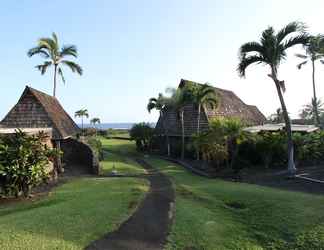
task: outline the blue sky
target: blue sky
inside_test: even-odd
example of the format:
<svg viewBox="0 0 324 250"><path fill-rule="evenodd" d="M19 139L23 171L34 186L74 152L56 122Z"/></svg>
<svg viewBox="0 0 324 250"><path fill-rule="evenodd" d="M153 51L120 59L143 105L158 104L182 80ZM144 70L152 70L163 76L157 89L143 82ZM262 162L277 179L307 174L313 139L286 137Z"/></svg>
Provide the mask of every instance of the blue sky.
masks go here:
<svg viewBox="0 0 324 250"><path fill-rule="evenodd" d="M146 105L149 97L155 96L170 86L176 87L181 78L211 83L215 86L232 90L246 103L257 105L267 116L280 106L274 85L266 75L266 69L258 66L248 70L246 79L240 79L235 71L238 61L238 49L241 44L258 39L262 30L271 25L278 29L290 21L299 20L307 23L310 33L324 33L323 18L324 2L320 0L304 1L275 1L250 0L243 1L165 0L145 1L141 0L125 1L17 1L3 1L0 11L1 36L0 43L0 86L0 120L17 101L26 84L50 94L52 93L52 70L43 76L33 67L43 59L37 57L29 59L26 55L27 50L35 45L38 38L48 36L54 31L58 34L61 44L76 44L79 51L78 63L84 67L84 75L80 77L65 70L67 84L58 84L58 99L70 114L81 108L88 108L91 117L100 117L103 122L123 122L156 121L157 113L147 114ZM287 89L285 96L290 113L295 116L304 104L311 99L311 72L309 66L300 72L295 68L298 61L294 56L295 49L280 70L280 77L286 81ZM324 98L324 65L318 65L317 83L319 96Z"/></svg>

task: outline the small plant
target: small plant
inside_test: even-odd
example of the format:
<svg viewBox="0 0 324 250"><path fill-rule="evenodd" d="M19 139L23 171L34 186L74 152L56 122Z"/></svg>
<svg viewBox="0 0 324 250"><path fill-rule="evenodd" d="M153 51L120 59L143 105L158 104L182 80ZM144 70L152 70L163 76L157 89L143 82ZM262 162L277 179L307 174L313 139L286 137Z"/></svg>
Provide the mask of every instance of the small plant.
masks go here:
<svg viewBox="0 0 324 250"><path fill-rule="evenodd" d="M14 135L3 137L0 143L0 176L2 176L4 181L2 193L7 196L13 195L17 197L22 193L26 197L28 197L31 188L47 180L48 176L46 169L50 161L55 159L60 153L60 152L54 149L50 149L43 142L45 134L41 133L37 135L29 136L19 130Z"/></svg>

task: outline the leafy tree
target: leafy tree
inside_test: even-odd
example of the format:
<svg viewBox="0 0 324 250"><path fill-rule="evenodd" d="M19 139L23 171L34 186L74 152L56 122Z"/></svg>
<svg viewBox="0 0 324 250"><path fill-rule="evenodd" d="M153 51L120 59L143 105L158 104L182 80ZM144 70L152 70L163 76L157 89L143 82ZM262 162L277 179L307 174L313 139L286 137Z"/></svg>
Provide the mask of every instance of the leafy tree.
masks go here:
<svg viewBox="0 0 324 250"><path fill-rule="evenodd" d="M22 192L25 197L29 196L31 187L35 186L46 180L49 177L46 169L50 163L50 159L54 160L55 157L59 156L60 152L54 149L50 149L43 143L44 137L45 139L43 132L37 135L29 136L18 130L15 134L3 137L0 143L0 176L2 176L4 180L4 195L12 195L19 196Z"/></svg>
<svg viewBox="0 0 324 250"><path fill-rule="evenodd" d="M67 57L72 57L77 58L78 54L77 49L75 45L65 45L61 48L60 48L58 39L56 34L52 32L52 37L48 38L40 38L36 47L30 49L27 54L30 58L35 55L41 55L45 60L42 64L35 66L40 71L42 75L46 73L47 69L52 66L54 67L54 81L53 94L54 98L56 95L57 77L57 73L61 78L65 84L65 79L62 68L63 65L71 69L72 73L77 73L82 76L83 71L80 65L70 60L64 59Z"/></svg>
<svg viewBox="0 0 324 250"><path fill-rule="evenodd" d="M305 53L303 54L296 54L296 56L304 60L296 66L299 69L303 68L301 67L309 62L310 62L312 66L312 75L313 95L312 102L313 106L314 114L313 116L315 124L318 125L320 124L319 116L320 116L318 111L317 108L317 102L318 102L316 94L315 75L315 62L319 60L323 65L324 63L324 36L322 35L319 35L315 36L311 36L308 44L304 45Z"/></svg>
<svg viewBox="0 0 324 250"><path fill-rule="evenodd" d="M212 108L216 107L218 103L218 99L214 88L207 84L202 84L204 85L198 84L194 84L192 87L192 94L193 104L197 106L198 107L197 126L197 135L201 134L200 133L201 110L203 106L211 106ZM199 160L199 150L197 150L197 160Z"/></svg>
<svg viewBox="0 0 324 250"><path fill-rule="evenodd" d="M152 109L156 109L160 114L160 119L161 119L164 132L166 138L167 148L167 153L169 157L171 153L170 146L170 142L167 128L166 124L166 120L164 117L165 114L168 108L170 102L170 98L163 96L160 92L157 98L150 98L147 107L148 112L151 112Z"/></svg>
<svg viewBox="0 0 324 250"><path fill-rule="evenodd" d="M239 51L240 57L240 61L238 67L238 72L241 77L245 77L247 67L253 64L261 64L266 65L270 68L270 72L268 75L273 81L276 87L276 88L283 112L287 134L288 156L288 173L293 174L297 171L294 162L294 147L292 137L291 124L286 105L284 100L283 93L285 90L285 82L278 79L278 71L279 65L287 58L287 49L288 49L297 45L307 45L309 41L309 36L304 31L304 26L297 22L292 22L276 33L272 27L270 27L263 31L260 42L249 42L242 45Z"/></svg>
<svg viewBox="0 0 324 250"><path fill-rule="evenodd" d="M82 132L84 129L84 117L88 118L89 117L88 110L86 109L82 109L75 112L75 117L79 117L81 118L82 126Z"/></svg>
<svg viewBox="0 0 324 250"><path fill-rule="evenodd" d="M130 135L131 139L136 141L136 143L137 149L141 151L150 150L151 146L151 143L153 135L153 129L150 125L149 123L143 123L134 124L130 131Z"/></svg>

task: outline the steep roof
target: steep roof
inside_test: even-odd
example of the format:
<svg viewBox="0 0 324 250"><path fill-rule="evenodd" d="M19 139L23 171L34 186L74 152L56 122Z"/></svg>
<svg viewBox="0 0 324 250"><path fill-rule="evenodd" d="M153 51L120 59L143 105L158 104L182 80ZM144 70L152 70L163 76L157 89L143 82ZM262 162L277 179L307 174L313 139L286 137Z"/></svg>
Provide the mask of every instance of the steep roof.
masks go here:
<svg viewBox="0 0 324 250"><path fill-rule="evenodd" d="M53 139L64 139L74 135L79 131L79 128L68 114L63 108L59 102L56 98L39 91L28 86L27 85L24 91L18 102L2 121L1 124L6 127L18 127L22 128L35 127L53 127Z"/></svg>
<svg viewBox="0 0 324 250"><path fill-rule="evenodd" d="M256 106L250 105L245 104L234 92L227 90L219 88L214 87L216 95L219 97L219 104L217 108L213 109L210 107L204 107L203 111L201 115L201 129L205 131L208 127L208 122L214 118L221 117L227 117L238 118L242 120L245 124L250 125L257 125L262 124L266 121L265 117ZM170 135L180 135L180 122L175 111L170 110L165 114L163 118L160 118L156 126L157 130L162 132L163 124L164 123L168 130ZM194 105L190 104L185 106L185 115L184 119L185 127L185 134L190 135L196 132L197 128L197 118L198 112ZM187 85L192 84L201 84L195 82L182 79L179 85L179 88L182 88Z"/></svg>

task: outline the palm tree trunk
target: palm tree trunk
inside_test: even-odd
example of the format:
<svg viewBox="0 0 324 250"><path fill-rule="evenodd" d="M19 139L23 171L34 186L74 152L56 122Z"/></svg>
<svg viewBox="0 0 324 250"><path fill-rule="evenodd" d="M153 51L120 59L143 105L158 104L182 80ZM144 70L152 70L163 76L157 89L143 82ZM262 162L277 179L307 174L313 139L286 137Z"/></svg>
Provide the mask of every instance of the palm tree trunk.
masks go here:
<svg viewBox="0 0 324 250"><path fill-rule="evenodd" d="M166 123L164 118L163 111L160 111L160 116L162 120L162 124L166 140L167 148L167 154L170 158L171 151L170 153L170 143L169 138L168 131L166 127Z"/></svg>
<svg viewBox="0 0 324 250"><path fill-rule="evenodd" d="M320 122L319 119L319 117L317 105L317 98L316 94L315 79L315 62L316 61L312 60L312 75L313 91L313 102L312 104L314 109L315 117L314 116L315 125L318 126Z"/></svg>
<svg viewBox="0 0 324 250"><path fill-rule="evenodd" d="M182 139L181 154L181 159L184 159L184 154L185 140L184 125L184 112L183 108L180 112L181 119L182 135Z"/></svg>
<svg viewBox="0 0 324 250"><path fill-rule="evenodd" d="M274 80L278 94L282 108L283 115L284 117L286 130L287 136L288 156L288 173L293 175L295 174L297 169L296 169L294 161L294 147L292 137L291 123L287 110L280 85L280 82L277 77L277 72L273 67L272 69L272 73L271 78Z"/></svg>
<svg viewBox="0 0 324 250"><path fill-rule="evenodd" d="M201 109L201 104L199 104L198 107L198 116L197 120L198 118L197 123L197 134L199 137L200 131L200 125ZM196 151L196 155L198 162L200 159L199 149L197 146Z"/></svg>
<svg viewBox="0 0 324 250"><path fill-rule="evenodd" d="M55 64L54 67L54 84L53 93L53 97L56 97L56 88L57 74L57 64Z"/></svg>
<svg viewBox="0 0 324 250"><path fill-rule="evenodd" d="M82 135L84 135L84 129L83 120L83 116L81 116L82 124Z"/></svg>

